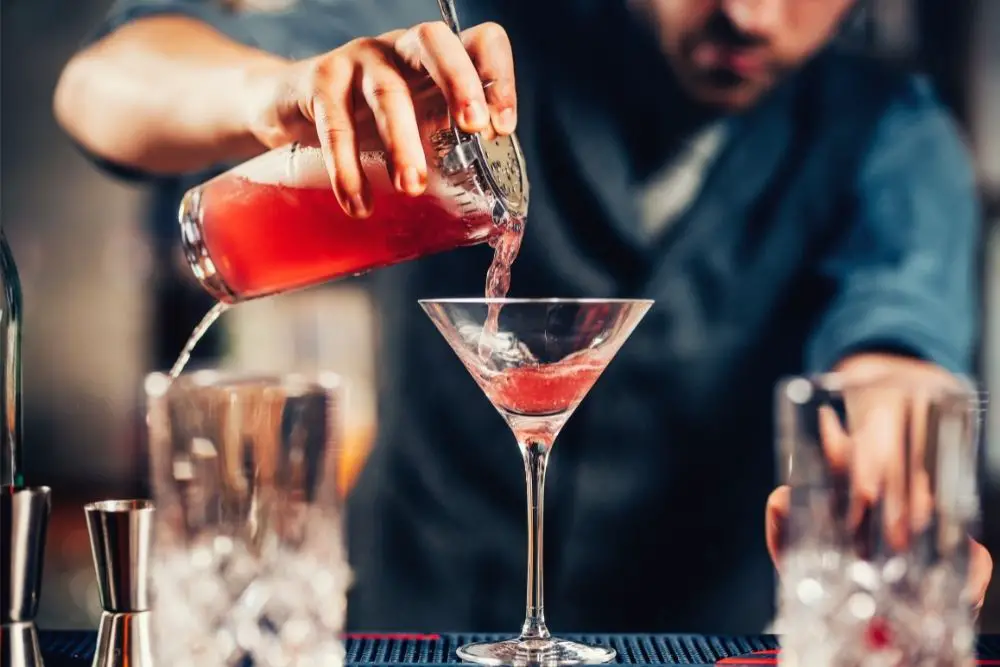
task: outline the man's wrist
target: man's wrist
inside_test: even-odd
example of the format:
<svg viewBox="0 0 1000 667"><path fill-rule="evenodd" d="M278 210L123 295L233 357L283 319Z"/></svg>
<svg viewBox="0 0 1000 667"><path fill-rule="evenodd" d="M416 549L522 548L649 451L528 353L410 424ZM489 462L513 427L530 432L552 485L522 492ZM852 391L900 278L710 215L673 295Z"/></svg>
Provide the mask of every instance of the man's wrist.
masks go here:
<svg viewBox="0 0 1000 667"><path fill-rule="evenodd" d="M290 100L295 96L293 77L293 61L269 57L250 61L240 69L239 76L240 93L236 102L238 108L233 110L239 120L241 132L250 137L263 149L276 146L275 135L281 131L279 107L284 99Z"/></svg>
<svg viewBox="0 0 1000 667"><path fill-rule="evenodd" d="M833 367L833 371L846 377L853 381L868 381L889 375L919 373L924 376L933 375L948 383L957 382L958 378L941 366L916 356L897 352L882 352L866 351L847 355Z"/></svg>
<svg viewBox="0 0 1000 667"><path fill-rule="evenodd" d="M217 88L214 103L209 109L211 126L217 129L212 133L219 139L216 143L216 163L232 163L248 159L267 150L267 142L262 139L263 122L268 113L272 113L275 102L276 81L280 70L288 66L288 62L267 54L254 52L245 63L235 64L223 71L218 72Z"/></svg>

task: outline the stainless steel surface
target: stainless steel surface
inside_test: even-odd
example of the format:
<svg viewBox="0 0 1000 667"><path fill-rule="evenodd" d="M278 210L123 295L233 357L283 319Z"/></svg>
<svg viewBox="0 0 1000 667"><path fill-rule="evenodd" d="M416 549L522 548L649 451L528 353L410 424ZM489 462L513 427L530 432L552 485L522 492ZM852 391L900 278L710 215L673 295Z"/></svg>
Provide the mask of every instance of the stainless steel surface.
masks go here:
<svg viewBox="0 0 1000 667"><path fill-rule="evenodd" d="M478 135L475 139L482 154L483 171L490 186L498 196L507 212L515 218L523 218L527 215L529 199L529 186L523 154L516 136L512 135L498 137L490 141L484 141Z"/></svg>
<svg viewBox="0 0 1000 667"><path fill-rule="evenodd" d="M130 613L117 613L105 612L102 616L99 628L96 649L92 667L150 667L154 663L151 643L150 612Z"/></svg>
<svg viewBox="0 0 1000 667"><path fill-rule="evenodd" d="M25 488L14 491L5 486L2 495L2 509L0 513L0 546L0 558L2 562L2 593L2 624L35 620L42 581L42 566L44 555L46 534L51 504L51 493L48 487Z"/></svg>
<svg viewBox="0 0 1000 667"><path fill-rule="evenodd" d="M459 129L452 119L452 130L457 140L457 144L449 155L442 160L442 165L448 174L472 167L480 152L476 150L476 141L474 136ZM456 8L453 0L438 0L438 4L441 15L443 21L455 35L460 35L461 31Z"/></svg>
<svg viewBox="0 0 1000 667"><path fill-rule="evenodd" d="M106 612L127 613L149 611L148 565L154 509L151 500L108 500L89 504L84 507L98 581L102 607Z"/></svg>
<svg viewBox="0 0 1000 667"><path fill-rule="evenodd" d="M452 144L455 141L460 141L447 153L441 159L441 168L444 173L448 175L452 175L465 171L474 166L478 156L473 141L466 135L459 130L455 129L453 134L458 138L450 140Z"/></svg>
<svg viewBox="0 0 1000 667"><path fill-rule="evenodd" d="M5 624L0 629L0 664L4 667L40 667L44 664L41 652L36 628L34 622L23 622L19 623Z"/></svg>
<svg viewBox="0 0 1000 667"><path fill-rule="evenodd" d="M42 581L42 568L51 502L51 491L47 486L14 490L9 486L3 488L0 498L0 599L2 603L2 623L0 627L0 665L15 667L33 667L43 664L34 622L37 613Z"/></svg>
<svg viewBox="0 0 1000 667"><path fill-rule="evenodd" d="M461 31L455 4L453 0L438 0L438 4L442 19L455 34L459 34Z"/></svg>
<svg viewBox="0 0 1000 667"><path fill-rule="evenodd" d="M123 667L127 665L142 667L152 664L150 620L149 571L148 567L154 507L152 502L147 500L108 500L88 504L84 507L103 610L93 667Z"/></svg>

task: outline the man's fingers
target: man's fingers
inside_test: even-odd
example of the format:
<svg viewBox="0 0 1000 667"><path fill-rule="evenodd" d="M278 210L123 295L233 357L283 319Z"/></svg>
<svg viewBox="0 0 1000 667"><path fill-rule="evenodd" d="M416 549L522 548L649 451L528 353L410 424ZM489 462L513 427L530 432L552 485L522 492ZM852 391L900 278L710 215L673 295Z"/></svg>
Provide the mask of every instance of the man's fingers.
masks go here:
<svg viewBox="0 0 1000 667"><path fill-rule="evenodd" d="M516 123L516 99L511 51L505 30L494 24L483 24L465 32L464 41L440 21L382 34L376 38L361 38L318 58L303 62L309 65L293 87L298 92L290 106L308 136L313 125L334 192L344 210L354 217L366 217L372 212L371 189L361 163L361 149L370 150L373 144L385 149L394 186L397 191L416 196L424 192L429 175L424 143L427 122L448 122L449 112L460 129L488 137L512 132ZM294 135L286 121L269 139L283 139Z"/></svg>
<svg viewBox="0 0 1000 667"><path fill-rule="evenodd" d="M513 133L516 127L517 117L517 105L513 59L511 45L506 31L496 23L486 23L467 30L462 35L462 40L484 86L486 98L489 108L492 124L497 133L505 135Z"/></svg>
<svg viewBox="0 0 1000 667"><path fill-rule="evenodd" d="M790 509L791 489L787 486L780 486L771 493L767 500L765 514L765 527L766 545L773 564L780 573L781 559L787 537L787 524ZM969 537L970 551L969 575L965 595L972 605L974 612L978 614L984 603L988 587L991 581L993 569L993 560L991 555L983 545Z"/></svg>
<svg viewBox="0 0 1000 667"><path fill-rule="evenodd" d="M333 189L342 208L350 215L361 218L368 216L371 210L371 201L367 182L361 166L357 139L354 126L354 61L347 57L335 55L318 60L311 79L311 103L307 111L315 124L319 141Z"/></svg>
<svg viewBox="0 0 1000 667"><path fill-rule="evenodd" d="M771 493L767 500L765 514L765 533L767 549L773 564L780 574L782 556L788 536L787 524L790 510L791 490L789 486L780 486ZM978 614L984 603L988 587L991 581L993 569L993 560L991 555L983 545L969 537L970 552L969 572L965 596L970 602L975 613Z"/></svg>
<svg viewBox="0 0 1000 667"><path fill-rule="evenodd" d="M320 145L334 192L343 210L353 217L364 218L371 213L371 200L366 179L359 160L354 133L351 127L334 118L334 113L329 110L335 106L319 104L316 109L316 125Z"/></svg>
<svg viewBox="0 0 1000 667"><path fill-rule="evenodd" d="M461 40L442 22L423 23L408 30L396 41L395 48L400 57L414 69L426 71L443 92L456 122L463 131L477 133L487 129L491 120L482 81Z"/></svg>
<svg viewBox="0 0 1000 667"><path fill-rule="evenodd" d="M830 405L823 405L818 410L817 418L820 443L828 466L834 473L847 474L850 468L852 459L852 442L835 410Z"/></svg>
<svg viewBox="0 0 1000 667"><path fill-rule="evenodd" d="M867 388L856 389L846 402L848 418L848 426L854 446L852 466L852 486L856 498L867 508L882 500L881 522L884 535L892 548L899 550L906 548L909 539L910 521L909 517L910 491L908 487L911 458L908 454L910 430L911 407L900 391L888 387L875 386ZM871 539L875 536L861 536L861 539Z"/></svg>
<svg viewBox="0 0 1000 667"><path fill-rule="evenodd" d="M978 614L984 603L987 590L992 577L993 565L992 557L986 548L981 544L970 538L970 557L969 578L967 592L968 599L972 601L974 611Z"/></svg>
<svg viewBox="0 0 1000 667"><path fill-rule="evenodd" d="M940 377L935 376L915 378L906 383L884 381L848 390L846 399L848 426L855 450L852 471L856 491L868 503L882 502L882 525L884 536L892 548L899 550L905 549L913 535L923 529L929 521L933 505L933 494L924 459L929 436L934 438L930 422L933 397L946 387Z"/></svg>
<svg viewBox="0 0 1000 667"><path fill-rule="evenodd" d="M779 569L781 551L783 551L786 532L786 523L788 516L790 504L790 486L780 486L770 494L767 501L765 515L765 531L767 548L774 565Z"/></svg>
<svg viewBox="0 0 1000 667"><path fill-rule="evenodd" d="M365 101L372 111L378 132L386 149L396 191L415 196L421 194L425 189L427 178L427 163L417 123L414 106L406 80L391 64L391 54L386 52L383 44L372 39L371 47L361 56L362 71L360 84Z"/></svg>

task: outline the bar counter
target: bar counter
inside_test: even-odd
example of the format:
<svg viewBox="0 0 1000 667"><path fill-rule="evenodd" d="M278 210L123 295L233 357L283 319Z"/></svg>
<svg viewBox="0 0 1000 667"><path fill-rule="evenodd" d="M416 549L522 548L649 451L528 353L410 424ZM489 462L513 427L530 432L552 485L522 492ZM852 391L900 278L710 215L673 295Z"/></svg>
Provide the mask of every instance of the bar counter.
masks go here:
<svg viewBox="0 0 1000 667"><path fill-rule="evenodd" d="M597 644L609 644L617 650L617 664L747 667L777 664L775 658L776 638L772 636L737 637L704 635L575 635L560 633L561 637ZM449 634L356 634L347 636L346 665L380 666L423 665L461 665L455 656L456 647L468 642L501 639L507 635ZM42 631L40 638L47 667L89 667L93 659L96 633L84 631ZM1000 666L1000 635L983 635L979 641L980 665Z"/></svg>

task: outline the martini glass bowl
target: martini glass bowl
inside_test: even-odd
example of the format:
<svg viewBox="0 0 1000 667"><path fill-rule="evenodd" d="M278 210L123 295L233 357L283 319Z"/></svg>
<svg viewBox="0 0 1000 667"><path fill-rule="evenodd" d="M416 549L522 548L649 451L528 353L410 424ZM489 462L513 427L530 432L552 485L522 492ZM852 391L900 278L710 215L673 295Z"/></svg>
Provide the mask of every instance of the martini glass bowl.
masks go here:
<svg viewBox="0 0 1000 667"><path fill-rule="evenodd" d="M526 618L518 637L498 642L476 643L463 646L456 653L465 661L487 665L555 665L607 663L615 659L614 649L604 646L590 646L553 637L546 626L543 601L543 504L545 473L552 445L564 425L651 306L653 301L616 299L437 299L419 301L422 307L514 433L524 462L527 489L528 562Z"/></svg>

